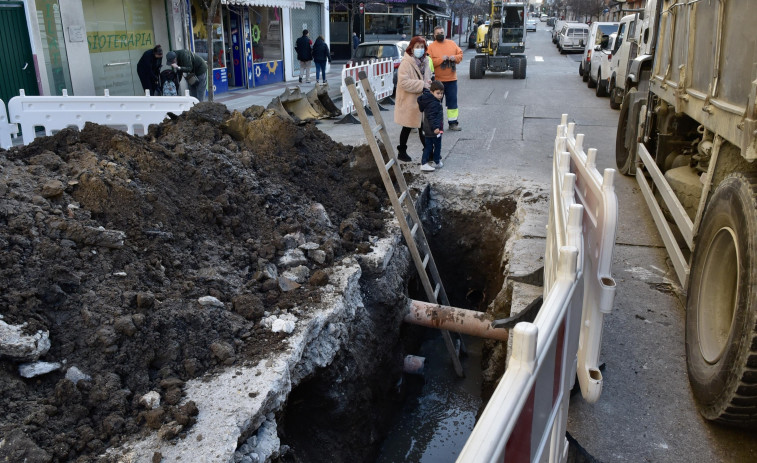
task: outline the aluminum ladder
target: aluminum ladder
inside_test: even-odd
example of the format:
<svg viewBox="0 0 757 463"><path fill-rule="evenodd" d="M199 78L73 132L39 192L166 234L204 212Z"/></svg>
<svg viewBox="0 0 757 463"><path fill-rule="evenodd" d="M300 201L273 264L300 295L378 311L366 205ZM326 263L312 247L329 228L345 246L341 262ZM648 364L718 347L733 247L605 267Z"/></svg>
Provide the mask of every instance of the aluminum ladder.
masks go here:
<svg viewBox="0 0 757 463"><path fill-rule="evenodd" d="M388 135L379 107L365 71L360 71L359 75L363 91L377 126L371 127L365 107L359 95L355 80L350 76L345 77L345 83L353 101L372 153L406 242L411 254L429 302L446 306L450 305L414 204L413 199L405 181L403 173L399 165L391 140ZM462 378L464 374L459 357L459 350L464 349L462 338L458 338L459 343L457 348L449 331L441 330L442 336L456 372ZM379 136L388 154L389 161L385 162L377 142ZM394 174L400 193L399 197L390 175L390 170Z"/></svg>

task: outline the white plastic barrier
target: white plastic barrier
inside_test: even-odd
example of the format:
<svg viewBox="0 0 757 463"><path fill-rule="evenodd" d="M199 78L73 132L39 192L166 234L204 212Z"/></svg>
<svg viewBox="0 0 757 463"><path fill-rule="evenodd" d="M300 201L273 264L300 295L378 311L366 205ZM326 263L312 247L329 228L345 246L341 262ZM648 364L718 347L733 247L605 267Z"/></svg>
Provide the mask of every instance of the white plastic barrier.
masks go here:
<svg viewBox="0 0 757 463"><path fill-rule="evenodd" d="M18 128L16 124L9 123L5 103L0 99L0 148L9 149L12 145L12 137L16 136L18 132Z"/></svg>
<svg viewBox="0 0 757 463"><path fill-rule="evenodd" d="M595 149L585 156L581 148L582 136L572 139L574 126L565 124L568 116L564 114L555 143L552 189L545 260L545 290L543 303L534 323L519 323L513 331L513 350L509 366L470 436L457 461L468 463L513 461L517 462L534 461L564 462L567 458L568 445L565 437L570 391L575 381L579 346L597 345L597 352L601 337L601 312L611 309L614 284L609 272L609 264L614 244L617 210L617 201L613 188L614 169L607 169L603 178L594 166ZM588 389L597 395L582 393L587 400L596 400L601 390L601 374L596 387ZM604 284L605 288L595 292L595 281ZM587 312L600 314L598 319L587 316ZM596 380L599 369L590 372ZM585 355L584 365L588 365L589 355Z"/></svg>
<svg viewBox="0 0 757 463"><path fill-rule="evenodd" d="M389 58L368 61L348 67L345 65L342 70L340 84L340 88L342 95L342 115L346 116L355 111L355 107L344 80L348 76L352 77L356 84L357 91L364 106L368 104L360 81L359 72L364 71L367 75L375 96L377 100L391 95L393 90L393 60Z"/></svg>
<svg viewBox="0 0 757 463"><path fill-rule="evenodd" d="M53 131L58 131L68 127L83 128L86 122L93 122L104 125L119 127L126 127L126 131L133 136L135 129L140 128L146 131L149 125L162 122L168 112L178 114L189 109L199 101L187 93L183 96L110 96L107 89L104 96L69 96L64 92L64 96L27 96L22 89L19 95L10 100L8 107L11 122L20 124L24 145L32 142L35 136L35 127L43 127L46 135L52 135Z"/></svg>

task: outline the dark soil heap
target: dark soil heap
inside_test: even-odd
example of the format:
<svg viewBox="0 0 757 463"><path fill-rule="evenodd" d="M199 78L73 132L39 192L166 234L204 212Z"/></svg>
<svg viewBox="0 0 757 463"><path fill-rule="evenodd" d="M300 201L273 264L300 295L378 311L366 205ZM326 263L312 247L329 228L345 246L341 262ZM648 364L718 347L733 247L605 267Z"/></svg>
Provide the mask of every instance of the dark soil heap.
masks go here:
<svg viewBox="0 0 757 463"><path fill-rule="evenodd" d="M20 377L18 362L0 358L0 439L6 440L0 461L94 461L107 448L138 432L154 432L173 420L190 427L198 410L190 403L179 407L184 382L218 366L253 360L277 348L284 335L267 334L265 343L259 321L265 311L276 314L317 296L317 288L328 281L323 269L344 254L370 250L369 235L382 235L386 198L372 163L363 170L352 166L359 150L335 142L311 124L298 125L258 108L230 115L223 105L204 103L151 129L145 138L89 123L82 132L66 130L19 149L0 152L0 313L7 324L28 323L27 331L49 330L52 347L40 360L63 363L61 370L29 379ZM322 252L319 259L307 259L308 277L299 285L281 278L281 256L305 243L315 243ZM148 411L138 403L141 396L153 390L161 393L161 408ZM92 378L73 383L63 376L73 365ZM214 296L224 306L199 304L202 296Z"/></svg>

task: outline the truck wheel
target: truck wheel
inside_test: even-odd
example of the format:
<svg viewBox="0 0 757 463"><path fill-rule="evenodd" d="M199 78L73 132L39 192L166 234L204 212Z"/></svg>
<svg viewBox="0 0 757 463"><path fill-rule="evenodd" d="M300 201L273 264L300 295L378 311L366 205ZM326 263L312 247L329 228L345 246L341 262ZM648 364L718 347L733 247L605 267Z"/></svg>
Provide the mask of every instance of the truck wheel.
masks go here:
<svg viewBox="0 0 757 463"><path fill-rule="evenodd" d="M616 136L616 165L620 173L627 175L635 175L636 171L636 162L639 112L640 105L634 105L634 98L637 92L636 88L631 88L624 98L620 110L618 125Z"/></svg>
<svg viewBox="0 0 757 463"><path fill-rule="evenodd" d="M757 177L735 174L722 181L715 191L705 212L693 258L689 280L686 310L686 348L689 377L694 395L700 412L705 418L731 424L747 425L757 423L757 391L754 367L757 363L757 247Z"/></svg>
<svg viewBox="0 0 757 463"><path fill-rule="evenodd" d="M610 99L610 105L611 109L619 109L621 105L623 99L622 95L623 89L616 87L614 82L611 82L611 89L609 93Z"/></svg>
<svg viewBox="0 0 757 463"><path fill-rule="evenodd" d="M595 88L597 84L597 81L591 78L591 67L589 70L589 74L587 80L587 84L588 88Z"/></svg>
<svg viewBox="0 0 757 463"><path fill-rule="evenodd" d="M483 75L482 70L482 64L483 66L482 60L477 57L473 57L470 62L470 79L481 79Z"/></svg>
<svg viewBox="0 0 757 463"><path fill-rule="evenodd" d="M590 68L591 67L587 66L582 75L582 78L583 82L587 82L589 80L590 72Z"/></svg>
<svg viewBox="0 0 757 463"><path fill-rule="evenodd" d="M601 70L598 74L597 78L595 94L598 97L603 97L607 96L607 82L602 80L601 74Z"/></svg>
<svg viewBox="0 0 757 463"><path fill-rule="evenodd" d="M515 69L513 75L514 79L526 79L526 73L527 61L526 57L521 57L516 60Z"/></svg>

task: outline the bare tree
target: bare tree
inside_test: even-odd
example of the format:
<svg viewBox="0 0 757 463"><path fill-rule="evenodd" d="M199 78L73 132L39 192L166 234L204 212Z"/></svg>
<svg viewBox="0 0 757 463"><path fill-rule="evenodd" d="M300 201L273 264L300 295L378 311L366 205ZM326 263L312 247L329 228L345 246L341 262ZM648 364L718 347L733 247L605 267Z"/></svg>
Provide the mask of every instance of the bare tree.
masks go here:
<svg viewBox="0 0 757 463"><path fill-rule="evenodd" d="M213 21L216 16L221 0L203 0L203 5L205 6L207 13L206 24L207 38L206 36L207 44L207 59L208 73L207 78L211 80L208 86L208 101L214 101L214 87L212 82L213 76L213 36L212 32L213 28Z"/></svg>

